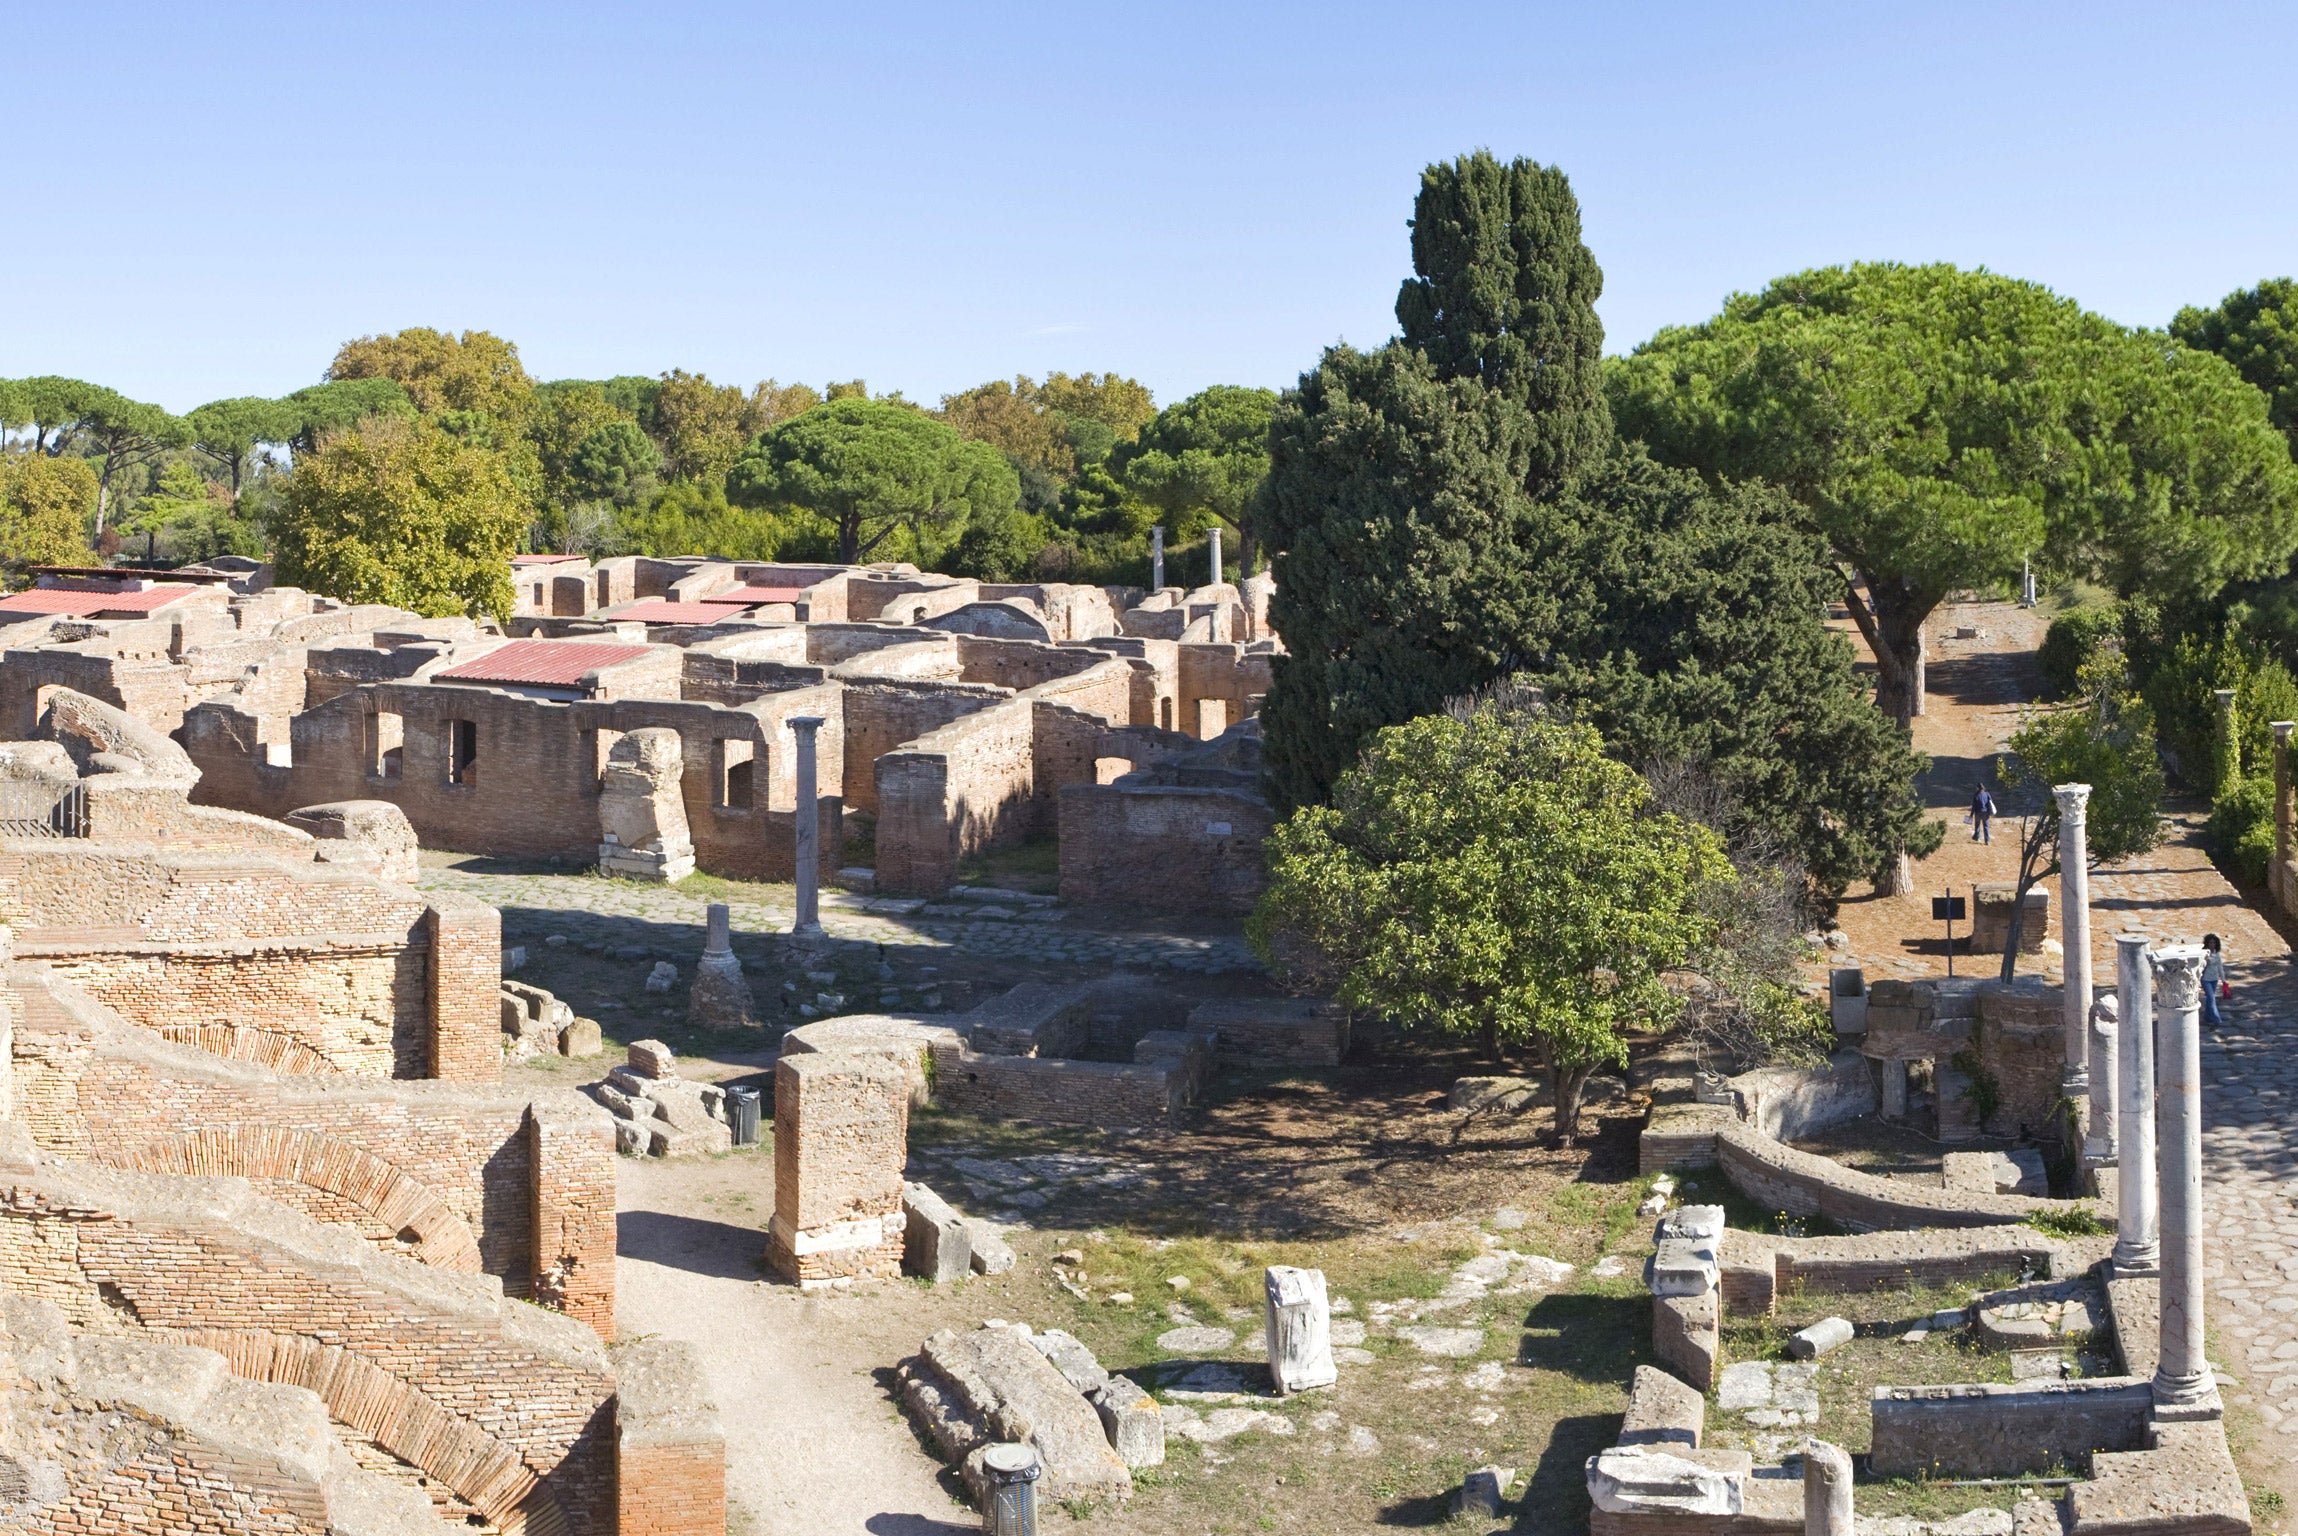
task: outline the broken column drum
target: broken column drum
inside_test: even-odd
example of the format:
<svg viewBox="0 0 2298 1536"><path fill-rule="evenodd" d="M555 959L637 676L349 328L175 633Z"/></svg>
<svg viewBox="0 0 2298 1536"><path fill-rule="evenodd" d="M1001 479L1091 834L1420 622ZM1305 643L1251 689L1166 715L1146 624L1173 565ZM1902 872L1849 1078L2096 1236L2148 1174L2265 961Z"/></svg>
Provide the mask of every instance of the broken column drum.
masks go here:
<svg viewBox="0 0 2298 1536"><path fill-rule="evenodd" d="M2197 945L2178 945L2156 952L2155 969L2160 1024L2157 1061L2158 1161L2161 1183L2160 1326L2158 1363L2153 1388L2157 1417L2217 1418L2221 1405L2205 1351L2201 1211L2200 1008L2204 951Z"/></svg>
<svg viewBox="0 0 2298 1536"><path fill-rule="evenodd" d="M2088 1049L2091 1078L2090 1103L2091 1114L2084 1154L2084 1166L2091 1168L2102 1167L2116 1160L2118 1113L2116 1098L2119 1088L2119 999L2112 995L2098 998L2091 1004Z"/></svg>
<svg viewBox="0 0 2298 1536"><path fill-rule="evenodd" d="M671 884L695 872L695 856L685 812L682 784L683 756L679 732L661 726L628 731L612 745L601 785L598 811L601 831L598 858L601 873Z"/></svg>
<svg viewBox="0 0 2298 1536"><path fill-rule="evenodd" d="M1849 1454L1838 1446L1812 1438L1806 1442L1803 1453L1804 1521L1805 1536L1854 1536L1853 1468Z"/></svg>
<svg viewBox="0 0 2298 1536"><path fill-rule="evenodd" d="M2060 845L2064 998L2065 1066L2062 1084L2071 1097L2086 1095L2090 1084L2087 1066L2087 1015L2092 994L2089 937L2086 816L2090 785L2066 784L2053 788L2060 818Z"/></svg>
<svg viewBox="0 0 2298 1536"><path fill-rule="evenodd" d="M820 855L816 732L825 721L820 717L792 717L788 722L796 737L795 771L797 808L794 816L796 909L792 932L797 935L818 936L823 932L819 919L818 886Z"/></svg>
<svg viewBox="0 0 2298 1536"><path fill-rule="evenodd" d="M2154 1275L2159 1267L2157 1184L2155 1156L2155 1041L2150 942L2144 934L2117 935L2118 1035L2117 1077L2119 1094L2118 1127L2117 1236L2111 1263L2117 1276Z"/></svg>
<svg viewBox="0 0 2298 1536"><path fill-rule="evenodd" d="M1336 1383L1337 1369L1331 1350L1329 1305L1325 1277L1322 1270L1270 1265L1264 1275L1266 1350L1269 1373L1280 1396Z"/></svg>

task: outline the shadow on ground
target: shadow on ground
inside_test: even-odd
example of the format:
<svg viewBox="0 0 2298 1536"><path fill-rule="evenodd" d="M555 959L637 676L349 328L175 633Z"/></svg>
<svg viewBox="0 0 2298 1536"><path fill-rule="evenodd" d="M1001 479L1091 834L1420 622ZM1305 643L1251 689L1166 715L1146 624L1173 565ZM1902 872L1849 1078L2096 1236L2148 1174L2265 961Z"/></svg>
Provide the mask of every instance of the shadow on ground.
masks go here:
<svg viewBox="0 0 2298 1536"><path fill-rule="evenodd" d="M633 1258L716 1278L751 1280L761 1278L765 1233L757 1228L663 1212L627 1209L618 1215L617 1256Z"/></svg>

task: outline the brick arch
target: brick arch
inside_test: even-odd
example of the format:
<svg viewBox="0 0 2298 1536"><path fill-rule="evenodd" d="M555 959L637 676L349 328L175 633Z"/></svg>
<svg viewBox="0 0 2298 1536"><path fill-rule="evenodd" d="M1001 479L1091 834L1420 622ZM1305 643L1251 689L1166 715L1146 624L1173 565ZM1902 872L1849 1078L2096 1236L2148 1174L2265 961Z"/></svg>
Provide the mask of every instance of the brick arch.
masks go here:
<svg viewBox="0 0 2298 1536"><path fill-rule="evenodd" d="M252 1380L303 1387L318 1395L336 1421L439 1481L497 1525L505 1536L573 1536L563 1508L514 1448L444 1406L418 1388L354 1352L303 1337L246 1330L188 1329L153 1332L221 1354L234 1374Z"/></svg>
<svg viewBox="0 0 2298 1536"><path fill-rule="evenodd" d="M293 1036L281 1032L218 1021L204 1024L172 1024L158 1026L156 1032L171 1042L231 1059L253 1061L284 1075L340 1075L343 1070L333 1059Z"/></svg>
<svg viewBox="0 0 2298 1536"><path fill-rule="evenodd" d="M474 1273L482 1271L480 1251L469 1224L449 1209L431 1189L357 1145L323 1133L274 1126L241 1124L195 1130L97 1154L97 1160L114 1167L147 1172L283 1180L331 1193L367 1212L393 1232L415 1235L408 1255L431 1267Z"/></svg>

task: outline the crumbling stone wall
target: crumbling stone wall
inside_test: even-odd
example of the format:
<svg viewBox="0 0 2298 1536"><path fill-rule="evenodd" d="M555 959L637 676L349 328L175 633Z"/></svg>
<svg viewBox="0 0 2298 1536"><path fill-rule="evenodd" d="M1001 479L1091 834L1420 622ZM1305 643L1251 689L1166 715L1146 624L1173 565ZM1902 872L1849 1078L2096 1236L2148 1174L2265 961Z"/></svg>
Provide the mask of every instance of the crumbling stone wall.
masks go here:
<svg viewBox="0 0 2298 1536"><path fill-rule="evenodd" d="M876 1052L829 1051L783 1055L775 1070L775 1210L769 1226L767 1258L775 1272L807 1288L899 1275L906 1235L901 1203L909 1101L907 1074L898 1063Z"/></svg>
<svg viewBox="0 0 2298 1536"><path fill-rule="evenodd" d="M1267 882L1262 847L1275 821L1266 801L1251 792L1162 783L1129 775L1112 784L1076 783L1062 786L1059 797L1060 894L1069 902L1129 905L1153 910L1240 913L1249 911Z"/></svg>
<svg viewBox="0 0 2298 1536"><path fill-rule="evenodd" d="M1026 839L1034 818L1034 704L1017 697L962 717L876 759L878 822L876 840L878 889L895 894L934 895L954 884L959 860L973 852Z"/></svg>
<svg viewBox="0 0 2298 1536"><path fill-rule="evenodd" d="M1105 1063L1054 1057L981 1055L955 1042L935 1042L931 1048L934 1061L933 1094L935 1105L952 1111L1047 1124L1093 1125L1132 1129L1166 1127L1185 1104L1188 1074L1179 1063Z"/></svg>

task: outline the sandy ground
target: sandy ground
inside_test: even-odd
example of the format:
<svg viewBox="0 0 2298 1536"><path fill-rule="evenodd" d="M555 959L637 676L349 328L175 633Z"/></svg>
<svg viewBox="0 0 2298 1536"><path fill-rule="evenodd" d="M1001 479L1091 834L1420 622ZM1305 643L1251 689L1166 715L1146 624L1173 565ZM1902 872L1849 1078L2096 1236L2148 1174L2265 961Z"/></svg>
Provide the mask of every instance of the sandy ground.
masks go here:
<svg viewBox="0 0 2298 1536"><path fill-rule="evenodd" d="M950 1536L979 1530L978 1520L946 1494L929 1459L871 1374L886 1349L873 1334L867 1300L847 1295L809 1296L762 1282L758 1265L771 1201L771 1165L766 1156L748 1153L700 1163L623 1159L619 1171L618 1327L624 1337L665 1336L689 1340L700 1349L726 1433L730 1531L746 1536Z"/></svg>

